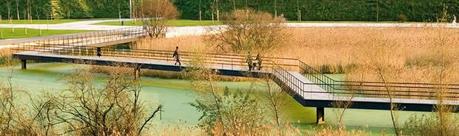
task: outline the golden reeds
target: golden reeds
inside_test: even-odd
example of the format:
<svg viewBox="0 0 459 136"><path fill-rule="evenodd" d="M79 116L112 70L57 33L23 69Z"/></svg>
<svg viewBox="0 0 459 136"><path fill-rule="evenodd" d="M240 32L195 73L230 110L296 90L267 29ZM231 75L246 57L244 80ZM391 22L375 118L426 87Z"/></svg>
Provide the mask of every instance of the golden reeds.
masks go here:
<svg viewBox="0 0 459 136"><path fill-rule="evenodd" d="M459 30L443 28L290 28L289 31L291 38L279 48L271 53L270 56L289 57L298 58L308 64L329 73L339 73L346 72L349 80L357 79L368 81L378 81L378 76L371 71L371 65L378 63L397 69L398 76L395 80L401 82L433 82L431 78L440 63L446 63L454 69L450 70L452 76L452 81L459 81L459 74L454 68L457 64L458 55L454 55L459 51L459 35L456 34ZM203 50L216 53L216 49L210 48L209 43L203 40L203 36L177 37L176 38L144 40L137 43L136 49L151 49L172 50L177 46L184 51ZM364 79L360 78L361 73L365 74ZM352 75L360 75L355 77Z"/></svg>

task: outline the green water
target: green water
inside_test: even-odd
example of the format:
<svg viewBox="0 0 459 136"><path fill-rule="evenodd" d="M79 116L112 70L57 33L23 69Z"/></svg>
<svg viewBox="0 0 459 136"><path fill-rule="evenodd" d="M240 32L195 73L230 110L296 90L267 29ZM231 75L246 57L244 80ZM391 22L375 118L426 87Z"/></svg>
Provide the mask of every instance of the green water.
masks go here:
<svg viewBox="0 0 459 136"><path fill-rule="evenodd" d="M188 104L195 101L199 94L191 89L191 82L186 80L169 79L165 79L146 77L142 77L142 91L141 98L148 105L154 106L160 104L164 105L164 110L161 114L161 119L157 118L154 122L160 124L183 123L181 124L196 125L201 114ZM57 92L67 88L63 78L78 68L88 68L87 66L81 65L54 63L41 63L39 64L29 64L27 70L20 70L19 66L12 69L0 68L0 79L4 80L11 74L14 88L18 90L23 90L32 96L32 98L38 96L44 92ZM389 111L369 110L358 110L350 109L345 112L344 119L345 124L348 128L353 129L357 128L365 130L374 135L378 135L382 132L392 134L390 113ZM287 96L282 115L297 126L303 129L314 129L318 125L314 125L315 119L315 112L314 108L307 108L303 107L297 103L291 98ZM219 82L219 85L229 87L232 89L242 89L251 87L251 82ZM337 121L337 110L333 109L326 109L325 112L326 123L331 124ZM397 113L400 122L406 121L410 116L414 115L429 114L424 112L410 112L402 111ZM102 74L97 74L96 84L102 85L106 76Z"/></svg>

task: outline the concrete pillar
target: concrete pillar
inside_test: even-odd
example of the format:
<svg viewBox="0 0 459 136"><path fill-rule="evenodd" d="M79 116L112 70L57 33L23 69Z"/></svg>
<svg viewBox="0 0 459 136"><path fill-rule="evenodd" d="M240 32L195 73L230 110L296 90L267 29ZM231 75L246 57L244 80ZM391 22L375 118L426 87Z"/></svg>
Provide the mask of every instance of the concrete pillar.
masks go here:
<svg viewBox="0 0 459 136"><path fill-rule="evenodd" d="M23 59L21 59L21 65L22 63L21 68L21 69L26 70L27 68L27 60Z"/></svg>
<svg viewBox="0 0 459 136"><path fill-rule="evenodd" d="M325 114L324 108L325 107L316 107L316 124L321 124L325 123L325 119L324 112Z"/></svg>
<svg viewBox="0 0 459 136"><path fill-rule="evenodd" d="M134 79L139 79L140 77L140 65L136 65L134 68Z"/></svg>

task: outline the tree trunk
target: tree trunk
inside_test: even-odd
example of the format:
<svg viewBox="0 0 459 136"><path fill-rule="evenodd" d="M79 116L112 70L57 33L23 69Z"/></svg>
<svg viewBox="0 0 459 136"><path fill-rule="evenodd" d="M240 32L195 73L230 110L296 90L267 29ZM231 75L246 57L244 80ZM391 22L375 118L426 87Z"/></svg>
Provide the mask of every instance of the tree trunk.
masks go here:
<svg viewBox="0 0 459 136"><path fill-rule="evenodd" d="M201 9L202 4L201 1L203 0L199 0L199 20L202 21L202 7Z"/></svg>
<svg viewBox="0 0 459 136"><path fill-rule="evenodd" d="M277 11L277 0L274 0L274 16L277 17L278 16Z"/></svg>
<svg viewBox="0 0 459 136"><path fill-rule="evenodd" d="M16 0L16 9L17 15L17 19L20 20L19 6L19 2L20 1Z"/></svg>
<svg viewBox="0 0 459 136"><path fill-rule="evenodd" d="M301 16L301 12L299 2L299 0L296 0L297 6L297 15L298 21L301 21L302 20Z"/></svg>

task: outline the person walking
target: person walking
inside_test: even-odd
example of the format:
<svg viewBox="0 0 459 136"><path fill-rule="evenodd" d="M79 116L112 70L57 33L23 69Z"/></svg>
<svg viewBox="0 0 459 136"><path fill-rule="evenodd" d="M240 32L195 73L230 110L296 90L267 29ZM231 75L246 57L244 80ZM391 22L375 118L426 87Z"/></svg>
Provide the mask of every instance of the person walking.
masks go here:
<svg viewBox="0 0 459 136"><path fill-rule="evenodd" d="M99 57L103 56L102 55L101 51L101 47L97 47L96 50L96 55Z"/></svg>
<svg viewBox="0 0 459 136"><path fill-rule="evenodd" d="M174 52L172 57L175 59L175 64L173 65L177 65L178 62L179 66L181 66L181 64L178 50L180 48L177 46Z"/></svg>
<svg viewBox="0 0 459 136"><path fill-rule="evenodd" d="M262 59L260 53L258 53L256 57L257 65L258 70L261 70L262 66Z"/></svg>
<svg viewBox="0 0 459 136"><path fill-rule="evenodd" d="M249 52L247 58L246 59L247 65L248 63L249 70L250 72L253 68L253 60L250 52Z"/></svg>

